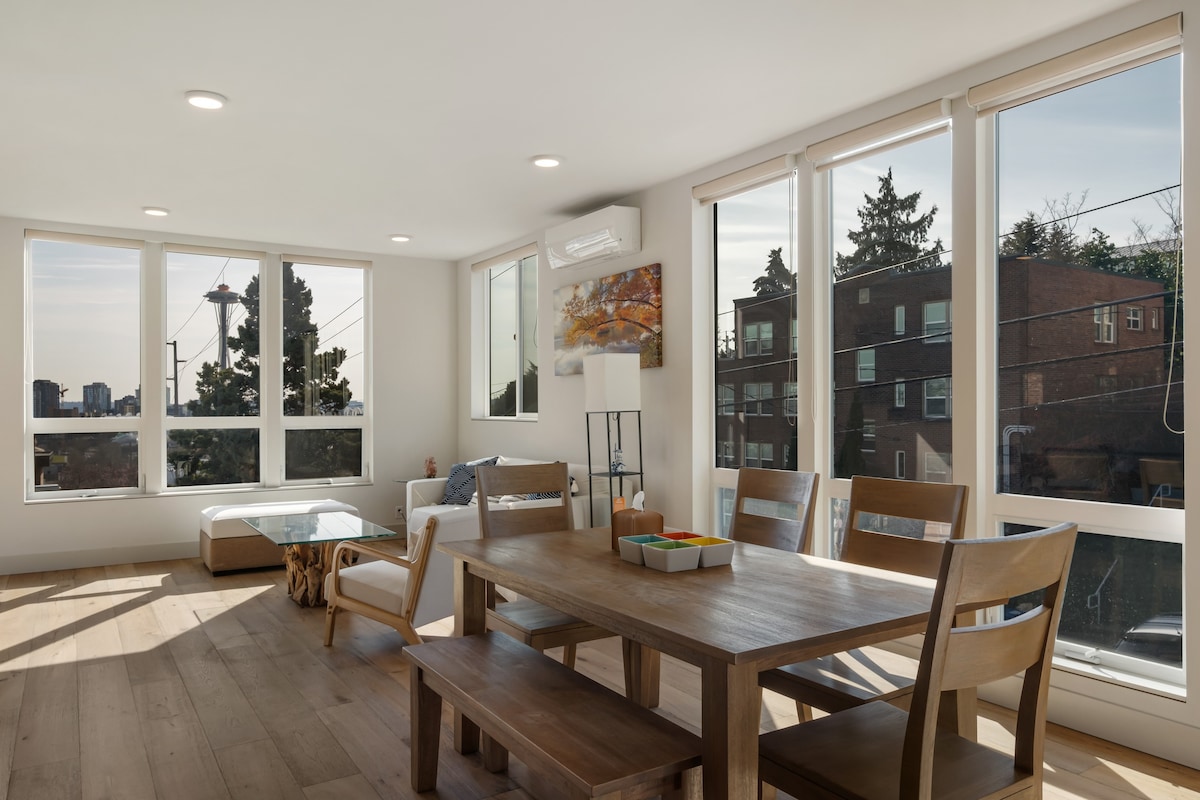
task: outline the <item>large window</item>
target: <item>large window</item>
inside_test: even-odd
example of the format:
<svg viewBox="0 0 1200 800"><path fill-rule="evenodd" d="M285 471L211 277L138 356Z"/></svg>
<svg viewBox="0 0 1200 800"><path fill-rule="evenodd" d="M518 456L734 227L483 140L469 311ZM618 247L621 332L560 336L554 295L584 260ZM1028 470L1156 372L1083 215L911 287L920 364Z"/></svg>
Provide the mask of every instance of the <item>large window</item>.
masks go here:
<svg viewBox="0 0 1200 800"><path fill-rule="evenodd" d="M951 137L946 132L836 165L829 170L832 249L833 437L831 458L835 477L848 478L856 474L886 477L897 475L898 452L935 448L940 452L950 452L951 434L947 413L928 414L931 407L940 412L949 407L950 346L924 347L924 342L950 342L950 197ZM907 381L938 380L940 406L926 394L925 409L906 408L904 390ZM906 309L921 309L921 330L913 330Z"/></svg>
<svg viewBox="0 0 1200 800"><path fill-rule="evenodd" d="M797 336L795 309L795 274L792 265L792 180L783 179L720 201L713 205L716 234L716 405L716 467L771 465L795 469L795 359L791 352ZM727 415L720 413L728 404L727 384L742 386L742 414ZM793 346L775 345L774 335L790 335ZM790 454L788 463L776 464L772 455L777 452ZM785 389L784 402L776 402L776 386Z"/></svg>
<svg viewBox="0 0 1200 800"><path fill-rule="evenodd" d="M492 264L486 268L487 354L488 416L499 418L535 417L538 409L537 312L537 257L535 253Z"/></svg>
<svg viewBox="0 0 1200 800"><path fill-rule="evenodd" d="M27 239L30 291L27 372L30 391L27 496L110 494L202 486L259 485L361 478L369 475L363 434L366 416L364 305L367 273L363 264L320 264L273 258L269 269L262 254L121 242L68 235L31 233ZM166 287L161 302L143 287L157 282ZM143 351L159 362L144 376ZM279 329L261 329L264 320L278 320ZM161 388L143 391L150 378Z"/></svg>
<svg viewBox="0 0 1200 800"><path fill-rule="evenodd" d="M141 242L116 242L67 237L32 237L27 240L29 278L26 377L30 437L26 438L27 495L77 495L131 492L141 486L142 465L140 449L141 416L140 339L142 252ZM85 386L93 401L85 405Z"/></svg>
<svg viewBox="0 0 1200 800"><path fill-rule="evenodd" d="M1180 56L1170 56L1004 110L997 113L997 375L998 490L1008 496L1032 495L1110 505L1163 505L1165 509L1139 515L1126 531L1080 532L1075 551L1060 630L1059 655L1180 682L1183 645L1182 526L1172 522L1186 501L1174 491L1183 474L1184 355L1180 187L1181 175ZM1147 308L1151 320L1163 319L1159 330L1141 322ZM1158 503L1164 482L1170 486L1170 503ZM1004 505L1027 517L1019 500ZM1065 506L1059 519L1080 518ZM1017 532L1025 526L1006 524L1006 532Z"/></svg>

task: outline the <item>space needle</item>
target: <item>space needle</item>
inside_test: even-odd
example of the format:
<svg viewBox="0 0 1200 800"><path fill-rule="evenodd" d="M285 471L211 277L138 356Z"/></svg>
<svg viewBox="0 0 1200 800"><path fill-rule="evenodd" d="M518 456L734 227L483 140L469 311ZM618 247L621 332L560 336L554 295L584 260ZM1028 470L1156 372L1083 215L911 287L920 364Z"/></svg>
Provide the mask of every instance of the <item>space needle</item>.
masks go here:
<svg viewBox="0 0 1200 800"><path fill-rule="evenodd" d="M219 367L225 369L229 367L228 344L230 317L230 307L240 302L240 297L236 292L230 291L230 286L221 283L216 290L208 292L205 296L207 300L216 306L219 343Z"/></svg>

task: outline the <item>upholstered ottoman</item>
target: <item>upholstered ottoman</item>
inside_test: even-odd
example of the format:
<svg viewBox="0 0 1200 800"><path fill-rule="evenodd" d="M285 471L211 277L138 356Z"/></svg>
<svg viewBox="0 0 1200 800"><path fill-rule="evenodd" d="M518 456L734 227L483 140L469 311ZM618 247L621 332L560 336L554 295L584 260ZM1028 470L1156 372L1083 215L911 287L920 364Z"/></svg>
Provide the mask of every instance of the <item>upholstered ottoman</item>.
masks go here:
<svg viewBox="0 0 1200 800"><path fill-rule="evenodd" d="M200 517L200 547L201 557L211 573L251 568L283 566L283 549L256 531L243 520L247 517L342 511L357 514L358 509L341 501L327 500L235 504L211 506L202 510Z"/></svg>

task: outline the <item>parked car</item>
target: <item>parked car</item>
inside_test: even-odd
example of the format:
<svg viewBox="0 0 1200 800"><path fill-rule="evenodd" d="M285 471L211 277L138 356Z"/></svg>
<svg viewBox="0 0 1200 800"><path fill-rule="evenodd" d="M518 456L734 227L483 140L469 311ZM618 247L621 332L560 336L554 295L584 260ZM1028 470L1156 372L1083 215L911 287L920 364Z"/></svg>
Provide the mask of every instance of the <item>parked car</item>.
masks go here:
<svg viewBox="0 0 1200 800"><path fill-rule="evenodd" d="M1152 660L1173 665L1181 665L1183 660L1183 613L1168 613L1158 615L1143 621L1132 627L1125 633L1116 647L1116 651L1123 654Z"/></svg>

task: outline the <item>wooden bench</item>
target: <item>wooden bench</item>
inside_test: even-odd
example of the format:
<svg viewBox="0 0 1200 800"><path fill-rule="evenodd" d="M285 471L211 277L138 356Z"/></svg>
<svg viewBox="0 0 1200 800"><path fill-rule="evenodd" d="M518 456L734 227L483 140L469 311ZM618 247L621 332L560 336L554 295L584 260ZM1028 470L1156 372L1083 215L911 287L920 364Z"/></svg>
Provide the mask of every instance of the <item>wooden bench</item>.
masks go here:
<svg viewBox="0 0 1200 800"><path fill-rule="evenodd" d="M509 752L525 763L551 796L569 798L698 798L701 739L679 726L504 634L490 632L472 636L450 638L404 648L403 653L411 662L411 780L415 792L435 790L443 698L481 729L484 766L494 772L506 769Z"/></svg>

